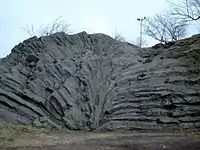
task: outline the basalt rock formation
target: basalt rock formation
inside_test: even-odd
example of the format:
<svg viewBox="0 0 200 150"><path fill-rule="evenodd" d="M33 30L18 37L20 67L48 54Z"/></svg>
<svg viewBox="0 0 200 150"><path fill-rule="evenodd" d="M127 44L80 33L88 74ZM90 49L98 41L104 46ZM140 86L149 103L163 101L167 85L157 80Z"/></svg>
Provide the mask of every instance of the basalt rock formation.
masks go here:
<svg viewBox="0 0 200 150"><path fill-rule="evenodd" d="M64 33L57 33L50 36L37 38L33 37L19 44L13 48L11 54L4 58L0 59L0 120L6 120L14 123L29 124L40 127L55 128L66 128L74 130L112 130L123 129L132 130L153 130L165 128L192 129L200 129L200 35L175 42L166 48L159 47L145 48L142 49L129 43L117 41L107 35L101 34L88 34L84 32L72 35L68 35Z"/></svg>

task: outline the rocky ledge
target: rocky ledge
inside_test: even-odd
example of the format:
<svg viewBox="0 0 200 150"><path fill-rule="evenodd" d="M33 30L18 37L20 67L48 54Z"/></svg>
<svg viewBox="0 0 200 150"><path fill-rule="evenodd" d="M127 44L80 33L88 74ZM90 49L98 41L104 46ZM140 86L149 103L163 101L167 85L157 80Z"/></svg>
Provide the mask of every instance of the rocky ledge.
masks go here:
<svg viewBox="0 0 200 150"><path fill-rule="evenodd" d="M116 130L120 129L135 130L151 130L176 128L181 129L200 129L200 36L196 36L176 42L167 47L139 48L129 43L117 41L107 35L101 34L88 34L84 32L72 35L68 35L64 33L59 33L46 37L33 37L15 46L7 57L0 59L0 120L49 128L66 128L74 130L85 130L89 131L98 130Z"/></svg>

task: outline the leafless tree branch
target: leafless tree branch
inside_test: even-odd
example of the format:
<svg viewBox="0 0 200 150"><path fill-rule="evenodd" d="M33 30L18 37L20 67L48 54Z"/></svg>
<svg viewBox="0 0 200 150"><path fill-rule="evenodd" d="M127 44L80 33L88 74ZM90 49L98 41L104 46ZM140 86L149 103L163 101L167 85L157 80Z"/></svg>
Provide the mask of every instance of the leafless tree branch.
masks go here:
<svg viewBox="0 0 200 150"><path fill-rule="evenodd" d="M200 20L200 0L180 0L179 3L176 3L172 0L167 0L170 5L172 8L172 12L171 14L180 18L181 19L188 21L195 21Z"/></svg>
<svg viewBox="0 0 200 150"><path fill-rule="evenodd" d="M114 39L119 41L122 42L126 42L126 39L120 34L122 33L120 33L116 31L115 31L114 35Z"/></svg>
<svg viewBox="0 0 200 150"><path fill-rule="evenodd" d="M183 20L181 20L177 18L170 15L156 15L155 17L149 18L146 19L144 33L149 36L161 42L175 41L185 36L186 34L186 30L187 22Z"/></svg>
<svg viewBox="0 0 200 150"><path fill-rule="evenodd" d="M36 36L34 35L43 36L48 36L53 34L57 32L63 32L68 33L70 32L69 28L70 26L66 21L62 20L61 21L61 17L59 17L51 24L43 25L37 30L36 31L34 27L32 24L31 28L27 27L29 26L23 27L23 30L29 34L29 36Z"/></svg>

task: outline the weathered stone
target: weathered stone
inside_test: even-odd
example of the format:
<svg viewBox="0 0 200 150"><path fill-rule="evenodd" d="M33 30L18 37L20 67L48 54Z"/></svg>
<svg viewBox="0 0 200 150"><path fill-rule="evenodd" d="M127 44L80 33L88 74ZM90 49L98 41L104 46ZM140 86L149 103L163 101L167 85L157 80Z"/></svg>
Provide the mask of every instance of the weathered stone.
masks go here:
<svg viewBox="0 0 200 150"><path fill-rule="evenodd" d="M184 129L192 128L200 129L200 58L200 38L197 36L179 41L162 45L158 45L153 48L148 48L142 49L131 44L127 43L119 42L106 35L100 34L89 34L84 32L73 35L67 35L64 33L57 33L51 36L39 38L35 37L27 40L14 47L11 54L0 60L0 120L4 120L26 124L30 124L41 127L53 128L54 127L58 128L63 127L76 130L107 130L128 129L132 130L145 129L179 128Z"/></svg>
<svg viewBox="0 0 200 150"><path fill-rule="evenodd" d="M32 63L33 62L35 63L40 59L38 58L33 54L31 54L27 56L26 60L28 63Z"/></svg>

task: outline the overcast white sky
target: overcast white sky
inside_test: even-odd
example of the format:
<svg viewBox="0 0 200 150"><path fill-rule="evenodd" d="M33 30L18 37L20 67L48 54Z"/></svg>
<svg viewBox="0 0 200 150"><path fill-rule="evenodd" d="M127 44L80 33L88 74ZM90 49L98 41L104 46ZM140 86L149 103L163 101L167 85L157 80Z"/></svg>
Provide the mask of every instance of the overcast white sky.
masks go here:
<svg viewBox="0 0 200 150"><path fill-rule="evenodd" d="M112 36L116 30L122 34L126 39L130 41L134 41L139 35L139 23L136 18L147 16L152 16L157 13L161 13L166 10L168 6L166 0L0 0L0 57L3 57L10 53L11 49L17 44L30 37L22 28L22 27L35 25L36 28L43 24L47 24L53 22L57 17L62 16L62 19L65 19L71 25L70 29L75 33L83 31L83 30L89 33L104 33ZM150 46L156 42L149 39L148 38L148 42Z"/></svg>

